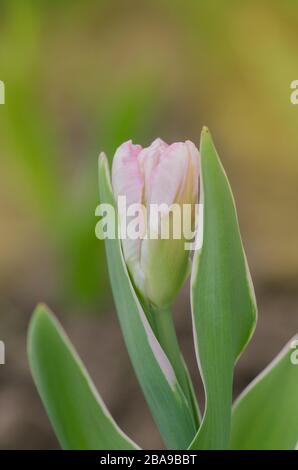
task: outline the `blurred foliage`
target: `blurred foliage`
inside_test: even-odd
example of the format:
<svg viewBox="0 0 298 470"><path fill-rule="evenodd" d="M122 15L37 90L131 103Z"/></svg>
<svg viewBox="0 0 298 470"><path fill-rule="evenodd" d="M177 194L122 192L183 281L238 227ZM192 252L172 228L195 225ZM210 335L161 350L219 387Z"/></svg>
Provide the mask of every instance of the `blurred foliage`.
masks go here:
<svg viewBox="0 0 298 470"><path fill-rule="evenodd" d="M260 277L270 280L294 278L298 271L297 234L297 192L298 108L289 103L289 83L298 77L297 64L298 4L290 0L236 1L131 0L39 1L2 0L0 7L0 79L6 83L6 104L0 108L1 172L0 188L2 219L0 247L2 290L9 288L15 296L21 284L27 283L26 292L34 304L42 296L62 303L93 306L110 297L103 246L94 236L95 208L98 202L97 187L97 155L104 149L110 158L118 145L128 138L146 144L159 135L168 141L189 138L198 143L200 128L205 123L212 130L231 180L238 204L245 242L253 270ZM26 267L39 265L44 288L37 291L35 279L30 284Z"/></svg>

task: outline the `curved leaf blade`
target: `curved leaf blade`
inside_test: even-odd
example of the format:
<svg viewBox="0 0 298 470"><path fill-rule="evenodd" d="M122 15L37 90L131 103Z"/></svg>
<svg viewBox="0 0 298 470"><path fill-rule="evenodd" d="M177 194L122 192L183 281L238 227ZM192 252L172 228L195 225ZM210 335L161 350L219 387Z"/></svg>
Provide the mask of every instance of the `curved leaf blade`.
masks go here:
<svg viewBox="0 0 298 470"><path fill-rule="evenodd" d="M232 418L231 448L242 450L294 450L298 442L298 373L297 354L298 336L291 339L274 360L256 377L235 402Z"/></svg>
<svg viewBox="0 0 298 470"><path fill-rule="evenodd" d="M121 327L130 358L142 389L156 423L167 446L173 449L186 449L195 435L196 427L192 411L174 373L173 368L155 336L131 283L123 257L120 242L116 234L116 239L107 238L105 242L109 272L113 294ZM108 165L106 157L102 154L99 160L99 180L100 200L102 204L109 204L115 208L115 203L111 185Z"/></svg>
<svg viewBox="0 0 298 470"><path fill-rule="evenodd" d="M204 384L206 400L205 410L201 426L191 446L192 449L228 449L230 438L233 368L236 360L251 337L256 321L256 308L254 294L240 235L235 206L231 190L208 129L203 128L200 147L201 159L201 197L203 201L203 225L201 229L199 244L202 246L195 252L191 280L191 292L194 333L198 362Z"/></svg>
<svg viewBox="0 0 298 470"><path fill-rule="evenodd" d="M45 306L40 305L36 309L31 320L28 335L28 351L30 366L34 380L54 430L63 449L74 450L130 450L138 448L117 426L98 394L87 372L58 322Z"/></svg>

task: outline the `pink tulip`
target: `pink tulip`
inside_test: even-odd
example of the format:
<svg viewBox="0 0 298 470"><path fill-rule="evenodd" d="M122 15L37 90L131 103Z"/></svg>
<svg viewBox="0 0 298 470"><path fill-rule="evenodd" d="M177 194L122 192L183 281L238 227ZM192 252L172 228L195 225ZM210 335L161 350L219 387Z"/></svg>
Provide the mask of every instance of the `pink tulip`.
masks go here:
<svg viewBox="0 0 298 470"><path fill-rule="evenodd" d="M165 204L169 207L174 204L182 205L187 204L191 205L192 211L192 224L194 223L195 205L198 201L199 157L199 152L193 143L189 141L176 143L169 145L160 139L156 139L149 147L143 148L139 145L135 145L130 141L123 143L117 150L114 157L112 171L112 182L114 194L116 199L120 196L126 196L127 206L138 203L144 205L147 209L146 218L150 213L151 204ZM134 284L137 290L144 300L159 307L165 307L171 304L189 272L189 252L185 248L185 239L182 235L181 239L153 239L149 238L129 239L122 240L123 255ZM171 216L170 210L162 212L162 218L170 220ZM148 230L148 221L147 218L144 222L144 231Z"/></svg>

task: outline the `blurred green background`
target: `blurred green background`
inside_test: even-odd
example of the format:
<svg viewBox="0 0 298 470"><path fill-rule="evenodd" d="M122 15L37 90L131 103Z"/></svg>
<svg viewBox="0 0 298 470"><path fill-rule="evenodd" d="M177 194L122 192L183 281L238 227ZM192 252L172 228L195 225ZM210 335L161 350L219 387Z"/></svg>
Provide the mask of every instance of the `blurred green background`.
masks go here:
<svg viewBox="0 0 298 470"><path fill-rule="evenodd" d="M168 142L189 139L198 144L202 125L207 125L211 130L230 180L237 203L242 234L261 309L259 331L248 352L248 359L239 365L236 392L259 370L297 329L298 229L298 107L290 103L290 83L298 77L297 47L298 41L298 3L292 0L243 1L197 0L84 0L26 0L0 0L0 78L6 84L6 104L0 107L0 197L1 219L0 246L0 338L6 343L7 363L0 370L0 448L44 448L57 446L30 379L25 353L25 332L31 312L37 301L45 301L58 313L87 364L112 412L124 428L144 446L159 446L160 442L137 386L126 355L114 312L107 275L103 246L95 237L95 208L98 203L97 156L102 149L111 157L121 142L130 138L146 146L158 135ZM188 314L187 290L183 291L176 307L177 323L183 347L195 373L190 326L182 314Z"/></svg>

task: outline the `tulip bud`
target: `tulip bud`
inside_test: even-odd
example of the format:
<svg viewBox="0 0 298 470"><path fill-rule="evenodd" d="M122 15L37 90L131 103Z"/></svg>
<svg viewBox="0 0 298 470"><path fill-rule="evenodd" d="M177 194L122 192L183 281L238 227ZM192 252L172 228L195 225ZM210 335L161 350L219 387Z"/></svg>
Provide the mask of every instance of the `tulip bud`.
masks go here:
<svg viewBox="0 0 298 470"><path fill-rule="evenodd" d="M178 224L182 223L184 207L190 207L191 225L193 230L195 222L195 205L198 201L199 151L191 141L175 143L169 145L157 138L149 147L144 148L129 141L121 145L117 150L114 157L112 171L112 181L113 189L116 200L121 196L126 196L127 207L132 204L142 204L146 209L141 222L143 226L143 236L136 239L127 238L122 240L123 255L135 287L144 300L160 308L168 307L173 301L189 272L189 251L185 249L185 232L179 227L171 209L175 206L181 208L181 218ZM162 205L162 209L156 218L151 217L154 205ZM166 226L169 230L169 238L161 238L161 228ZM174 231L180 229L181 236L177 238Z"/></svg>

